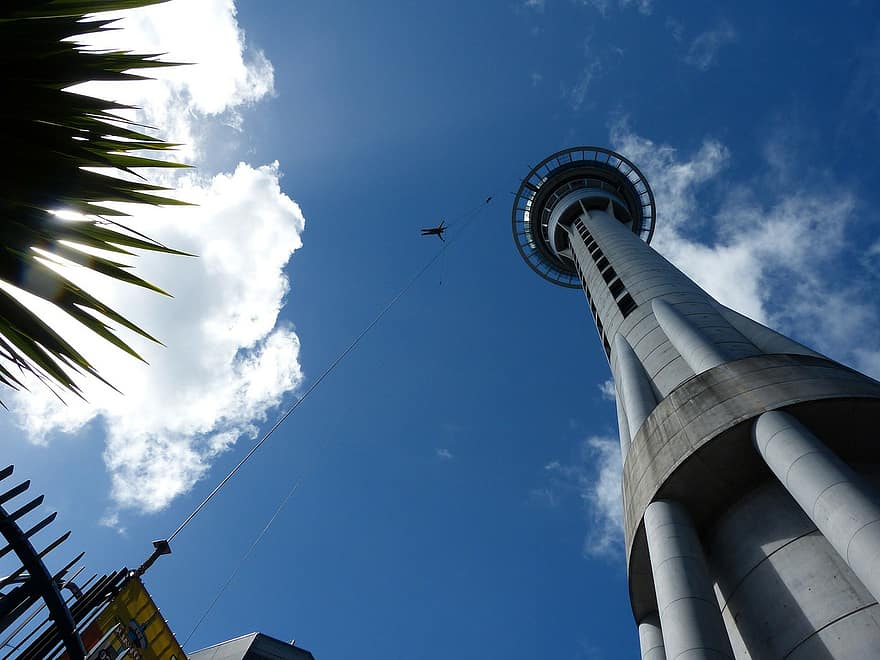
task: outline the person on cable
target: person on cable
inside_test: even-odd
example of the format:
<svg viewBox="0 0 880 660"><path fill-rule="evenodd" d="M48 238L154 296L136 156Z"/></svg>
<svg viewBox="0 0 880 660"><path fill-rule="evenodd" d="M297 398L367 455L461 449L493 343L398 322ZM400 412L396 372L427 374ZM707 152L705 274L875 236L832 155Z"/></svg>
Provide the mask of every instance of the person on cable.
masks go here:
<svg viewBox="0 0 880 660"><path fill-rule="evenodd" d="M421 228L421 235L424 236L435 235L443 241L445 242L445 239L443 237L443 233L448 227L444 226L445 221L441 219L441 223L437 227L429 228Z"/></svg>

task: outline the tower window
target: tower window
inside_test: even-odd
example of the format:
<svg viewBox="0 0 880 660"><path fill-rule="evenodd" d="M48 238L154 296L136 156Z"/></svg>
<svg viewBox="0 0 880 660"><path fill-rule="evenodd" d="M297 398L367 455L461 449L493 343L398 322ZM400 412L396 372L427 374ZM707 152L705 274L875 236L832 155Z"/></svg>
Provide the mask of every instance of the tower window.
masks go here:
<svg viewBox="0 0 880 660"><path fill-rule="evenodd" d="M621 280L618 278L613 281L609 286L609 290L611 294L615 299L623 292L625 288Z"/></svg>
<svg viewBox="0 0 880 660"><path fill-rule="evenodd" d="M605 282L608 283L616 277L616 273L613 268L609 266L609 267L601 273Z"/></svg>
<svg viewBox="0 0 880 660"><path fill-rule="evenodd" d="M602 337L603 347L606 355L609 360L610 360L610 356L611 350L610 345L607 338L603 333Z"/></svg>
<svg viewBox="0 0 880 660"><path fill-rule="evenodd" d="M618 306L624 318L631 314L637 307L637 305L630 294L627 293L617 301Z"/></svg>
<svg viewBox="0 0 880 660"><path fill-rule="evenodd" d="M596 264L599 270L601 271L605 269L609 265L608 260L603 255L597 258ZM598 252L597 251L597 255L602 253Z"/></svg>

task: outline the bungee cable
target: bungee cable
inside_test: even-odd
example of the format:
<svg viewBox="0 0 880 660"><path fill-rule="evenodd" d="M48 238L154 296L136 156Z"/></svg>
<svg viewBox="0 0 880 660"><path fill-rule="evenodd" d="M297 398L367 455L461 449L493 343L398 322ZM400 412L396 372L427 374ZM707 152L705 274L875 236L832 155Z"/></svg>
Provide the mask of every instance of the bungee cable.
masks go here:
<svg viewBox="0 0 880 660"><path fill-rule="evenodd" d="M167 538L153 541L154 551L133 573L140 576L144 574L160 556L172 553L169 545L238 472L275 432L358 345L361 341L441 257L450 248L460 239L464 232L478 215L491 203L491 196L482 203L454 219L454 226L461 226L460 231L443 245L409 281L382 309L376 316L330 364L293 404L284 412L261 438L179 525ZM296 486L285 499L285 503L296 490ZM255 544L263 537L261 532Z"/></svg>

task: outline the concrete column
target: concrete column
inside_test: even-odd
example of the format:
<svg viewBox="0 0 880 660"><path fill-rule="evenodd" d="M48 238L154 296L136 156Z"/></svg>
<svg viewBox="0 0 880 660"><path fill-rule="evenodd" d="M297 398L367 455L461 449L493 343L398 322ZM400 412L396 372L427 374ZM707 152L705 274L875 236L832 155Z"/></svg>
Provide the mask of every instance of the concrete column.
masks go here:
<svg viewBox="0 0 880 660"><path fill-rule="evenodd" d="M704 660L733 659L733 654L696 531L689 515L681 505L669 500L656 500L646 508L644 522L666 655L671 660Z"/></svg>
<svg viewBox="0 0 880 660"><path fill-rule="evenodd" d="M613 363L616 368L615 380L617 391L623 397L623 408L626 416L628 427L628 432L631 437L635 436L644 421L657 405L657 401L650 381L640 361L624 337L618 333L613 340Z"/></svg>
<svg viewBox="0 0 880 660"><path fill-rule="evenodd" d="M822 358L824 356L801 344L739 313L716 302L715 306L724 318L737 331L764 353L770 353L805 355Z"/></svg>
<svg viewBox="0 0 880 660"><path fill-rule="evenodd" d="M771 411L761 415L754 426L753 437L756 448L779 480L872 595L880 602L880 500L874 490L859 477L854 471L790 414L779 411Z"/></svg>
<svg viewBox="0 0 880 660"><path fill-rule="evenodd" d="M618 419L619 437L622 464L625 463L626 458L631 441L628 424L623 406L622 397L615 382L615 396L616 410Z"/></svg>
<svg viewBox="0 0 880 660"><path fill-rule="evenodd" d="M638 626L641 655L641 660L666 660L666 657L659 617L658 613L652 613L642 619Z"/></svg>
<svg viewBox="0 0 880 660"><path fill-rule="evenodd" d="M690 323L666 301L659 298L652 300L652 311L667 337L694 373L698 374L726 362L727 358L702 332Z"/></svg>

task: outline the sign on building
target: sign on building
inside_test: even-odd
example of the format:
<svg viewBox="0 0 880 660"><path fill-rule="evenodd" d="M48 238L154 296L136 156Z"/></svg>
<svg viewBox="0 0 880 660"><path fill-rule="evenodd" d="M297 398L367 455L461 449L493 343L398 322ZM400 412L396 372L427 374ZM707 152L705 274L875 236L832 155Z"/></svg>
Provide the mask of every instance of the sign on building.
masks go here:
<svg viewBox="0 0 880 660"><path fill-rule="evenodd" d="M114 660L118 658L137 660L186 660L185 654L138 576L132 576L123 585L118 593L98 616L82 633L83 642L88 654L87 660Z"/></svg>

